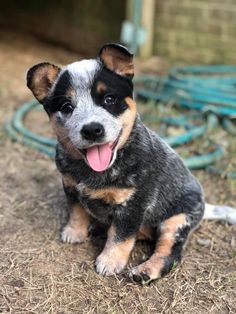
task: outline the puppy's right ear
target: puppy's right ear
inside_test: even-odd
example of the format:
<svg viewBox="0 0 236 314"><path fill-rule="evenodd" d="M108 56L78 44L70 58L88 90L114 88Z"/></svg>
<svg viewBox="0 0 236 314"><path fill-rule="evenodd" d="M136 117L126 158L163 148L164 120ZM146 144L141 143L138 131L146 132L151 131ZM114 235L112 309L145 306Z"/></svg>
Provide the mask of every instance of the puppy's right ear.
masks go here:
<svg viewBox="0 0 236 314"><path fill-rule="evenodd" d="M29 89L30 89L37 100L41 103L43 103L45 99L49 92L49 91L60 72L61 70L60 68L55 65L48 63L40 63L30 68L27 73L27 85Z"/></svg>

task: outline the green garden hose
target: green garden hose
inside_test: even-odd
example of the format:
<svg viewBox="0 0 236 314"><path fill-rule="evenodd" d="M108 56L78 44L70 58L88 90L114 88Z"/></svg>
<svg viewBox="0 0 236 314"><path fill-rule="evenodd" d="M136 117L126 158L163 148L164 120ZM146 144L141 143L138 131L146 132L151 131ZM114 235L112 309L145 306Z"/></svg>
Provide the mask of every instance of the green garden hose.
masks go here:
<svg viewBox="0 0 236 314"><path fill-rule="evenodd" d="M49 156L50 157L54 157L55 153L56 140L41 136L41 135L34 133L25 127L23 122L28 113L33 110L39 106L38 102L34 100L26 103L17 109L11 121L5 122L4 127L7 133L11 138L12 140L16 141L33 148Z"/></svg>

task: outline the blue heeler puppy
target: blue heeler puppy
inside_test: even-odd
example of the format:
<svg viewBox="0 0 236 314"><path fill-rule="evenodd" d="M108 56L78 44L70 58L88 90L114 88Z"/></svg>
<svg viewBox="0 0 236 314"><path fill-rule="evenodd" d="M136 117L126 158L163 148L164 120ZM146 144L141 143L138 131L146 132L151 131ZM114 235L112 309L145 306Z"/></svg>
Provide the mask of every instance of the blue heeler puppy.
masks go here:
<svg viewBox="0 0 236 314"><path fill-rule="evenodd" d="M107 226L107 240L103 250L96 260L96 271L103 275L111 275L119 273L125 268L136 240L145 239L155 241L156 245L152 256L145 262L129 271L129 275L133 280L143 283L147 283L169 272L176 261L180 261L183 247L189 234L199 223L203 217L205 204L202 189L198 181L185 166L175 151L156 134L143 125L137 112L136 104L133 98L133 89L132 78L134 74L133 57L125 47L117 44L108 44L101 48L98 59L76 61L63 69L48 63L40 63L29 70L27 76L27 84L38 101L43 104L57 137L56 164L62 175L63 185L70 208L69 220L62 232L61 237L64 242L80 243L86 240L91 219ZM219 213L225 216L225 212L213 206L207 211L208 218L219 217ZM236 221L235 212L228 208L232 222Z"/></svg>

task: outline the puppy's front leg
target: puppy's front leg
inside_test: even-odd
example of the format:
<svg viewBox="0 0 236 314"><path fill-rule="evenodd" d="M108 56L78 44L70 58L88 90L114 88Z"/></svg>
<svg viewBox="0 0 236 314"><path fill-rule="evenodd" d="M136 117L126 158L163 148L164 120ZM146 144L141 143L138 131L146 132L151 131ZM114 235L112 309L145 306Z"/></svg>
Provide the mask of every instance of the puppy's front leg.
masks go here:
<svg viewBox="0 0 236 314"><path fill-rule="evenodd" d="M63 242L74 243L81 243L85 242L88 236L88 229L90 222L89 216L88 215L84 209L80 204L74 204L71 209L71 211L68 222L64 228L61 234L61 239Z"/></svg>
<svg viewBox="0 0 236 314"><path fill-rule="evenodd" d="M106 244L101 254L97 257L96 262L96 269L99 274L106 275L111 275L119 273L123 270L127 263L135 242L135 235L130 236L127 238L122 240L118 240L116 227L113 223L108 232L108 236Z"/></svg>
<svg viewBox="0 0 236 314"><path fill-rule="evenodd" d="M65 176L63 179L63 185L64 189L70 209L70 213L68 222L62 231L61 235L61 239L63 242L74 243L82 243L87 239L88 235L88 228L90 224L90 218L87 212L79 202L78 197L78 193L75 187L76 183L73 184L73 180L69 180Z"/></svg>
<svg viewBox="0 0 236 314"><path fill-rule="evenodd" d="M137 219L137 213L134 217L132 214L128 216L127 213L130 209L126 208L126 215L121 214L121 215L115 217L111 226L108 231L107 241L103 250L96 260L96 269L99 274L106 275L111 275L120 273L125 267L127 265L130 254L134 246L137 232L141 223L141 219Z"/></svg>

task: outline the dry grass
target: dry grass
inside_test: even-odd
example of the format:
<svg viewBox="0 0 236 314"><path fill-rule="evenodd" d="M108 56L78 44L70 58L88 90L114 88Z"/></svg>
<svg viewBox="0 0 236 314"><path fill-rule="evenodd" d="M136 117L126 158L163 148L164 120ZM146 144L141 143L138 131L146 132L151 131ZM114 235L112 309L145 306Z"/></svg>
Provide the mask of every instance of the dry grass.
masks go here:
<svg viewBox="0 0 236 314"><path fill-rule="evenodd" d="M236 313L236 226L230 226L221 222L203 222L190 239L182 264L175 269L166 277L148 286L141 287L130 282L124 274L116 277L104 278L95 273L93 264L95 258L102 246L103 240L95 236L91 242L80 245L64 245L59 240L60 223L64 220L64 210L66 206L59 177L54 164L51 160L27 148L15 143L11 143L1 130L0 137L0 236L0 313L7 313L146 313L173 313L177 314L202 313ZM1 70L0 79L0 121L8 117L19 104L32 97L24 84L24 73L29 66L45 59L63 63L74 60L76 56L30 39L8 32L0 35L1 40L0 49ZM214 177L200 170L197 174L205 189L208 202L225 202L236 207L235 190L235 182ZM149 245L140 243L132 254L131 265L147 257L150 250ZM46 125L46 116L39 118L34 117L34 124Z"/></svg>

